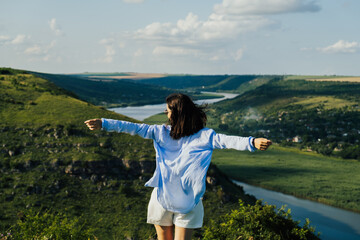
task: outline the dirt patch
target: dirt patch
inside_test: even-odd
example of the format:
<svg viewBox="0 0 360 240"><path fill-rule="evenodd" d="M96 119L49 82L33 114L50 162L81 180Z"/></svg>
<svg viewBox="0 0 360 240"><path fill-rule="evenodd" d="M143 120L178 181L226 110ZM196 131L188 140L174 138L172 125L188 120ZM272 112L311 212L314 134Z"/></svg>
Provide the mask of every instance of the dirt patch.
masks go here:
<svg viewBox="0 0 360 240"><path fill-rule="evenodd" d="M356 82L360 83L360 77L337 77L335 78L327 78L311 79L307 79L305 80L312 81L328 81L345 82Z"/></svg>
<svg viewBox="0 0 360 240"><path fill-rule="evenodd" d="M143 79L158 78L166 77L167 76L166 74L150 73L125 73L129 75L123 76L91 76L91 78L99 79L98 78L104 79L108 78L113 79L126 79L139 80Z"/></svg>

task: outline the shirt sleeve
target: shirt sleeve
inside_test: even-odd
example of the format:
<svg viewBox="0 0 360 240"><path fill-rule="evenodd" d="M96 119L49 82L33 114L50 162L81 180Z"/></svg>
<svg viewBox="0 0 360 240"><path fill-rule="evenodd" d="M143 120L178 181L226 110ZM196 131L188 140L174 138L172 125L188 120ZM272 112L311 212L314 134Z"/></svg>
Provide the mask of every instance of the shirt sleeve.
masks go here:
<svg viewBox="0 0 360 240"><path fill-rule="evenodd" d="M257 149L252 144L254 137L249 137L231 136L223 134L214 133L212 140L212 144L214 149L234 149L243 151L246 150L253 152Z"/></svg>
<svg viewBox="0 0 360 240"><path fill-rule="evenodd" d="M126 121L117 120L109 119L102 118L102 130L105 130L111 132L111 131L128 133L132 135L138 135L143 138L150 139L154 139L155 141L156 135L156 125L153 125L134 123Z"/></svg>

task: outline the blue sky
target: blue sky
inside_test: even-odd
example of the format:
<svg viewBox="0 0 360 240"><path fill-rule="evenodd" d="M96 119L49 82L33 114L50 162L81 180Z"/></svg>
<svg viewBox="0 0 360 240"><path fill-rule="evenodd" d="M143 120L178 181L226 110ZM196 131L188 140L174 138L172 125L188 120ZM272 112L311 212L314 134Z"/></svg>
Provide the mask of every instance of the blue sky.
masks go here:
<svg viewBox="0 0 360 240"><path fill-rule="evenodd" d="M189 74L273 74L360 75L360 0L181 0L74 0L0 0L0 66L52 73L109 72L127 72Z"/></svg>

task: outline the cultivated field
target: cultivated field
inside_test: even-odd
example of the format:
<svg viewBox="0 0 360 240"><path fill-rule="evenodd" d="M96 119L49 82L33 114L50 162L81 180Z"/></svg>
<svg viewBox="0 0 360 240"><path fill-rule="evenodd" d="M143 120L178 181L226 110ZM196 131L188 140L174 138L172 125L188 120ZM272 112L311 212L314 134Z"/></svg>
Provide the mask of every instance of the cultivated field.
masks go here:
<svg viewBox="0 0 360 240"><path fill-rule="evenodd" d="M118 76L120 75L112 76L92 76L89 78L100 78L105 79L103 78L118 79L130 79L137 80L155 78L160 78L168 76L166 74L150 73L126 73L126 75L124 75Z"/></svg>
<svg viewBox="0 0 360 240"><path fill-rule="evenodd" d="M359 83L360 81L360 77L336 77L332 78L310 78L305 80L312 81L328 81L345 82L357 82Z"/></svg>

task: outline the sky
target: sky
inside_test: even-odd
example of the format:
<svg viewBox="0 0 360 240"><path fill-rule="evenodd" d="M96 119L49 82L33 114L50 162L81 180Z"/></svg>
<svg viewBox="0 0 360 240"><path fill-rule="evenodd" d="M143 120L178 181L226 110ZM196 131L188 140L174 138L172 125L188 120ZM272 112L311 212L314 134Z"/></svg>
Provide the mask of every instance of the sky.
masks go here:
<svg viewBox="0 0 360 240"><path fill-rule="evenodd" d="M0 0L0 67L8 67L50 73L119 72L159 73L178 74L282 74L311 75L345 75L360 76L360 0L354 0L177 0L17 0Z"/></svg>

